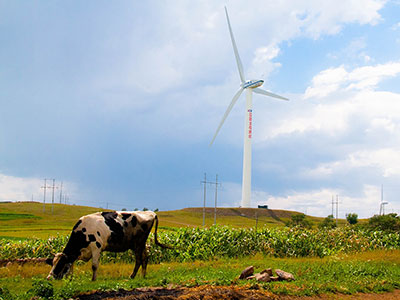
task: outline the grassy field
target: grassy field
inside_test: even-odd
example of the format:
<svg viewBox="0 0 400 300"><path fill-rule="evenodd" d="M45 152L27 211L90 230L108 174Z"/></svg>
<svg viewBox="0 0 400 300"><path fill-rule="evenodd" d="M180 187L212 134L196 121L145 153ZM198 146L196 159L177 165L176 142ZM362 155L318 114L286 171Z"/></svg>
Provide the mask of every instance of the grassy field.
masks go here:
<svg viewBox="0 0 400 300"><path fill-rule="evenodd" d="M42 203L34 202L17 202L15 203L0 203L0 237L30 238L34 237L39 238L47 238L51 236L65 235L69 234L73 226L81 216L99 211L106 211L104 209L82 206L55 204L52 211L51 204L46 204L44 212ZM238 228L253 228L257 225L258 228L267 227L279 227L284 226L291 216L299 213L294 211L274 210L243 208L217 208L217 224L222 225L227 225ZM203 208L185 208L185 209L170 211L159 211L160 226L165 228L190 227L201 227L203 223ZM206 208L206 226L209 227L214 223L214 208ZM323 220L321 218L306 216L315 226ZM339 225L346 224L345 220L339 220Z"/></svg>
<svg viewBox="0 0 400 300"><path fill-rule="evenodd" d="M261 228L262 226L271 227L277 227L284 226L286 222L290 219L292 215L299 214L298 212L294 212L281 210L253 209L254 208L217 208L217 224L222 225L227 225L239 228L249 228L257 226ZM157 213L163 226L172 227L199 227L203 225L203 208L183 208L185 209L170 211L161 211ZM214 224L214 208L206 208L205 213L206 213L205 224L208 227ZM320 218L309 217L309 219L320 223Z"/></svg>
<svg viewBox="0 0 400 300"><path fill-rule="evenodd" d="M43 204L36 202L16 202L12 203L0 203L0 237L33 238L47 238L50 236L65 235L69 234L73 226L81 216L99 211L99 208L58 204L54 204L53 214L52 211L51 204L46 204L44 212L43 209Z"/></svg>
<svg viewBox="0 0 400 300"><path fill-rule="evenodd" d="M130 289L139 287L177 285L186 286L209 285L245 285L250 288L260 288L275 294L302 295L315 295L327 293L339 293L350 294L358 292L382 292L400 288L400 250L391 251L374 251L361 253L353 255L343 255L324 258L287 258L283 259L259 256L237 259L221 259L209 261L199 261L187 263L165 263L148 265L148 275L145 279L140 276L133 280L128 279L133 267L131 264L104 264L100 265L97 282L90 282L91 274L90 263L77 265L72 278L59 281L52 281L50 284L56 299L68 298L84 291ZM31 265L27 264L22 266L14 265L4 268L0 268L0 285L4 291L8 291L18 299L28 299L35 295L35 286L42 285L49 285L45 278L51 267L44 265ZM293 273L296 279L292 282L282 282L260 283L253 281L242 281L237 278L242 270L249 265L254 265L256 273L266 268L278 268Z"/></svg>
<svg viewBox="0 0 400 300"><path fill-rule="evenodd" d="M28 299L48 292L53 294L52 299L68 299L82 292L97 290L103 291L152 286L186 286L190 287L202 285L225 286L244 286L250 289L261 289L275 294L292 295L318 295L328 293L352 294L358 292L368 293L389 291L400 288L400 244L398 234L385 234L381 232L364 232L345 227L329 231L284 228L284 224L297 212L257 209L221 208L217 210L217 225L229 225L229 227L220 226L202 229L203 213L202 208L187 208L182 210L158 212L161 227L159 238L168 244L178 245L179 256L174 255L174 250L165 253L150 247L151 261L156 262L149 265L146 279L140 276L133 280L128 279L133 267L133 257L114 259L114 255L104 252L97 282L91 282L91 263L76 262L74 277L58 281L44 280L51 267L41 263L12 264L6 267L0 267L0 299ZM50 205L46 205L44 213L42 204L33 202L19 203L0 203L0 241L3 257L6 251L15 255L11 258L32 257L42 257L62 249L65 239L80 216L99 211L97 208L55 204L53 213ZM296 278L293 282L262 283L238 280L238 275L248 265L253 265L258 272L265 268L280 269L293 273ZM206 208L206 226L211 227L214 219L214 208ZM316 226L323 218L306 217ZM256 218L259 231L243 229L256 227ZM344 225L346 220L340 220L340 225ZM47 251L57 244L57 249ZM54 239L47 239L51 236L60 236ZM30 254L24 256L22 250Z"/></svg>

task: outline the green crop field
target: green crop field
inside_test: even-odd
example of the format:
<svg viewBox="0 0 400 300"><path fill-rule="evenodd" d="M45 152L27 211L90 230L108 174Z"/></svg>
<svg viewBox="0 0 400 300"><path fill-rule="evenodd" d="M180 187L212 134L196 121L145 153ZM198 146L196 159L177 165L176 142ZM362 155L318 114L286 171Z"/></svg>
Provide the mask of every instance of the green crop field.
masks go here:
<svg viewBox="0 0 400 300"><path fill-rule="evenodd" d="M175 285L191 287L201 285L226 286L242 286L276 294L295 295L319 295L325 293L385 292L400 288L400 233L367 230L361 227L347 226L342 219L339 227L334 229L317 229L322 218L306 217L315 225L308 229L297 227L290 228L283 225L297 212L256 209L218 208L217 213L217 226L212 226L214 209L206 208L206 227L202 227L203 213L202 208L190 208L173 211L158 212L160 220L159 240L175 248L171 250L155 247L152 233L148 241L150 258L147 279L138 277L133 280L128 279L135 260L132 252L116 253L104 252L102 256L97 282L91 282L91 263L76 262L74 277L58 281L45 281L50 267L41 263L12 263L5 268L6 261L47 257L63 249L73 226L79 217L100 210L92 207L54 205L53 213L49 204L43 212L43 204L33 202L0 204L0 260L3 264L0 268L0 300L29 299L51 293L50 299L68 299L82 292L94 290L105 291L150 286L166 286ZM296 278L293 282L262 283L237 280L240 273L248 265L252 265L259 271L265 268L278 268L293 273Z"/></svg>

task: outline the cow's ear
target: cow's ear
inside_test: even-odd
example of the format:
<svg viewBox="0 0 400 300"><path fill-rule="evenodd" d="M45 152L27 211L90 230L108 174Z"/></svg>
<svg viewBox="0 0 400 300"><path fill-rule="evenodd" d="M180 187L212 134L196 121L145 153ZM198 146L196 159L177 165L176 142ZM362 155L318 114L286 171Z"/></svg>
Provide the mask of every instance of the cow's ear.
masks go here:
<svg viewBox="0 0 400 300"><path fill-rule="evenodd" d="M47 262L45 263L52 266L53 264L53 258L47 258L45 262Z"/></svg>

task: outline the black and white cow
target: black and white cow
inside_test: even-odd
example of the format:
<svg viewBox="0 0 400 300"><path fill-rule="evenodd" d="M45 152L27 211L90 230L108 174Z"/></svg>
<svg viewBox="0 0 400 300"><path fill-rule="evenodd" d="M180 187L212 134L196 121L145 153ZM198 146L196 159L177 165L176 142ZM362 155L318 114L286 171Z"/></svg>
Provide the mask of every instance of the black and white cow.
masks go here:
<svg viewBox="0 0 400 300"><path fill-rule="evenodd" d="M152 228L154 221L156 222L154 235L156 245L166 248L170 248L158 242L157 237L158 220L157 215L151 211L130 212L123 211L119 212L99 212L81 217L78 222L74 226L68 242L62 253L56 254L54 258L46 260L52 267L47 279L53 278L60 279L72 270L73 263L78 259L86 261L92 259L92 267L93 273L92 280L96 280L101 251L122 252L131 249L134 251L136 262L131 278L135 277L140 266L142 266L142 273L145 277L148 258L147 259L146 241Z"/></svg>

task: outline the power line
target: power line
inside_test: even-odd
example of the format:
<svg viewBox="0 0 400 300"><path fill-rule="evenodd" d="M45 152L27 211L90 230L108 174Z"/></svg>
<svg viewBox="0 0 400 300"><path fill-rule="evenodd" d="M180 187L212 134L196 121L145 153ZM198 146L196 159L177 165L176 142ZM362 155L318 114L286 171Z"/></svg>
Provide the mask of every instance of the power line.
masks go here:
<svg viewBox="0 0 400 300"><path fill-rule="evenodd" d="M217 205L218 190L218 186L222 186L220 185L222 184L218 183L218 173L216 176L216 180L215 182L209 181L207 181L207 177L205 172L204 175L204 180L199 183L204 184L204 190L203 209L203 226L205 226L205 216L206 198L206 188L207 184L214 185L215 185L215 198L214 217L214 226L216 223Z"/></svg>
<svg viewBox="0 0 400 300"><path fill-rule="evenodd" d="M63 185L63 181L61 181L60 188L60 194L59 201L61 205L62 202L62 193Z"/></svg>
<svg viewBox="0 0 400 300"><path fill-rule="evenodd" d="M55 179L53 179L52 192L52 205L51 212L53 215L54 209L54 194L55 188L59 188L55 186Z"/></svg>
<svg viewBox="0 0 400 300"><path fill-rule="evenodd" d="M216 221L217 209L217 201L218 187L219 183L218 182L218 174L216 174L215 189L215 201L214 216L214 225L216 225Z"/></svg>
<svg viewBox="0 0 400 300"><path fill-rule="evenodd" d="M332 217L334 217L334 206L336 203L336 227L338 224L338 206L339 202L338 199L338 195L336 195L336 201L333 199L335 198L333 194L332 196Z"/></svg>
<svg viewBox="0 0 400 300"><path fill-rule="evenodd" d="M204 184L204 191L203 208L203 226L205 226L205 213L206 197L206 188L207 182L206 173L204 173L204 180L200 182L203 184Z"/></svg>
<svg viewBox="0 0 400 300"><path fill-rule="evenodd" d="M47 179L44 179L44 186L40 187L44 189L43 205L43 212L45 212L45 207L46 193L46 189L49 188L46 183L47 183Z"/></svg>

